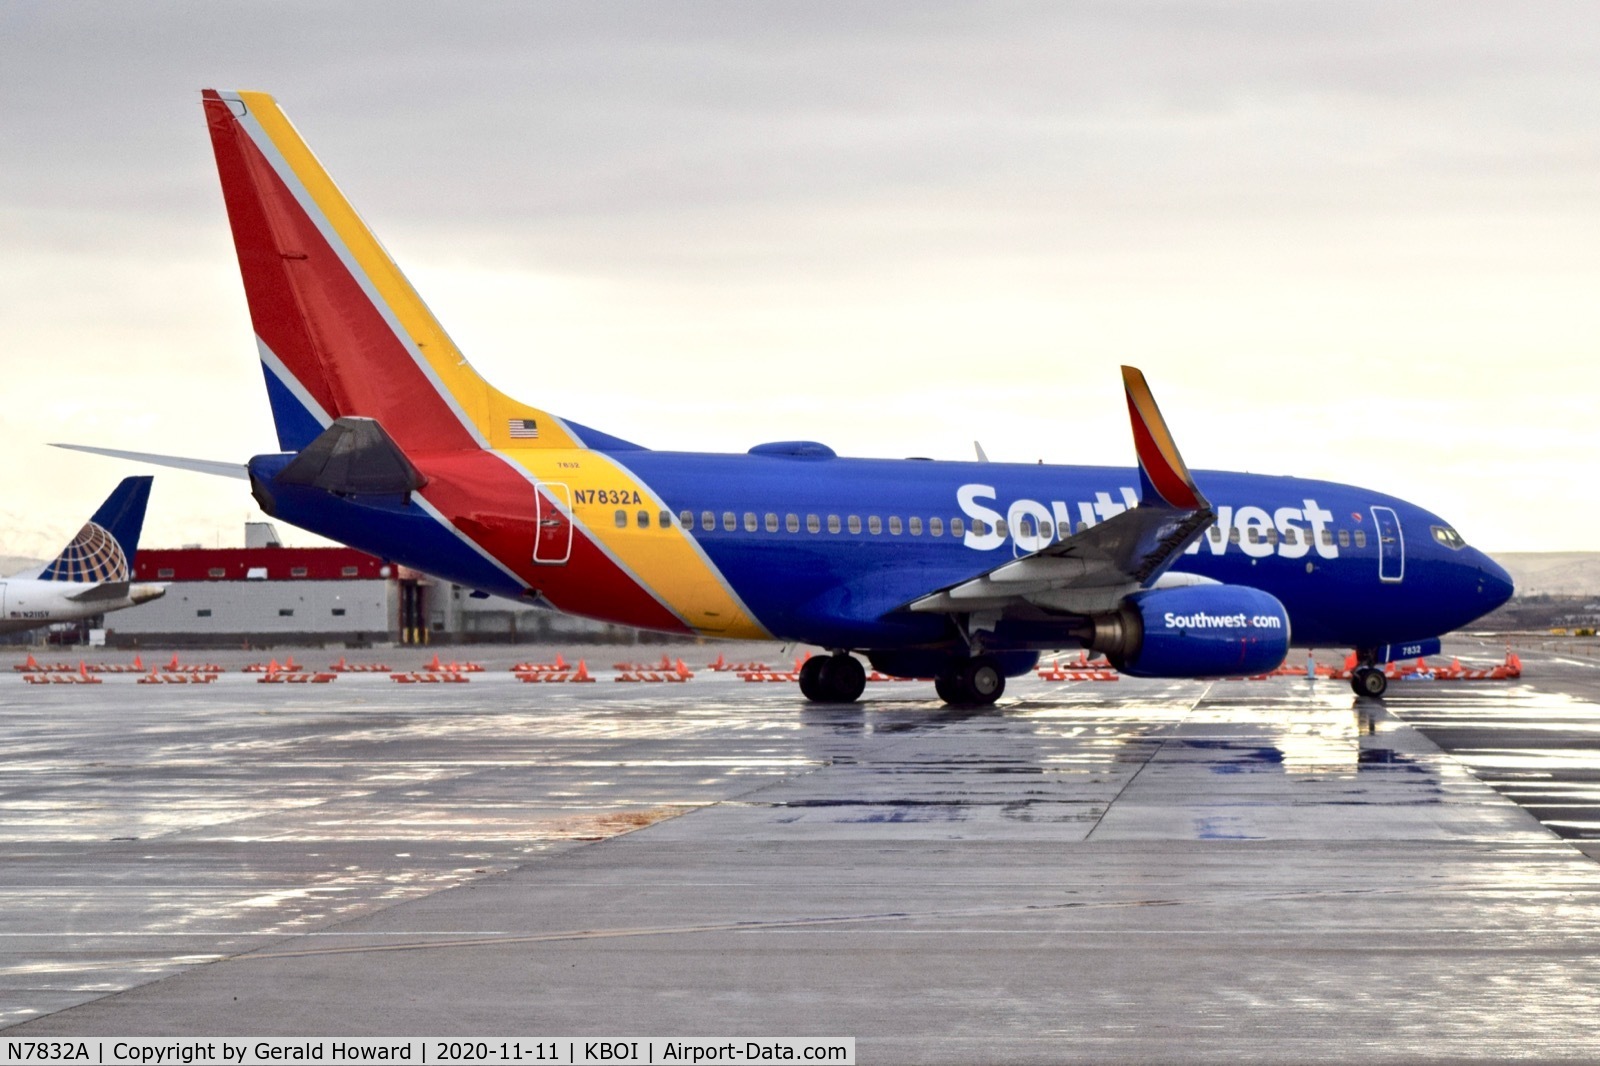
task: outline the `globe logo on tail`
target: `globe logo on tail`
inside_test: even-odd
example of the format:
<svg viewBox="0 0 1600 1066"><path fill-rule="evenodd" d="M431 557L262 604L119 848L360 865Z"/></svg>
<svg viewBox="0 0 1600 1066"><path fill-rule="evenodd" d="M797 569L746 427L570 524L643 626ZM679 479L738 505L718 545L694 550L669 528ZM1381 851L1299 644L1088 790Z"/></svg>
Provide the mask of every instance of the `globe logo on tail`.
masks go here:
<svg viewBox="0 0 1600 1066"><path fill-rule="evenodd" d="M95 583L129 581L130 570L125 553L115 539L105 528L92 521L84 526L73 540L47 569L42 576L44 580Z"/></svg>

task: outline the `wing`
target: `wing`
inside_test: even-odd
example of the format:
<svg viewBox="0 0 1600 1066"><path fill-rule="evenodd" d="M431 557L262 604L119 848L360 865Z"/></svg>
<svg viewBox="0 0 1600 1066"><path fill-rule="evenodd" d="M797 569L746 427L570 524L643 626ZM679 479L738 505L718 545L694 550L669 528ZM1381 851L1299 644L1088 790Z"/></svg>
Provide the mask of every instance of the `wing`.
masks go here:
<svg viewBox="0 0 1600 1066"><path fill-rule="evenodd" d="M913 611L948 613L1038 608L1054 612L1085 614L1112 609L1128 593L1154 585L1177 558L1214 520L1214 511L1196 486L1174 443L1141 371L1131 367L1122 368L1140 473L1142 496L1137 506L1027 556L1006 562L983 574L918 599L908 606Z"/></svg>

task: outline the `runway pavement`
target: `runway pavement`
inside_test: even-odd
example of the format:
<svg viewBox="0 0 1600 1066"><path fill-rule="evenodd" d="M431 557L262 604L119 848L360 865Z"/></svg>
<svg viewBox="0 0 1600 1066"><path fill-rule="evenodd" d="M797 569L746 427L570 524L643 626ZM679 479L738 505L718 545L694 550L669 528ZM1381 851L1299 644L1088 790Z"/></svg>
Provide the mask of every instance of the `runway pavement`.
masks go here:
<svg viewBox="0 0 1600 1066"><path fill-rule="evenodd" d="M8 1037L134 1035L856 1036L859 1062L1592 1060L1600 1056L1600 868L1577 848L1600 836L1594 805L1600 673L1579 654L1528 651L1522 683L1396 682L1386 703L1357 702L1342 682L1016 682L996 709L947 710L924 683L874 684L856 707L807 707L790 684L751 684L703 673L684 684L523 685L502 671L516 649L464 685L396 685L382 675L346 676L329 685L268 686L235 672L210 685L31 686L0 677L0 1020ZM1504 648L1462 642L1447 650L1496 660Z"/></svg>

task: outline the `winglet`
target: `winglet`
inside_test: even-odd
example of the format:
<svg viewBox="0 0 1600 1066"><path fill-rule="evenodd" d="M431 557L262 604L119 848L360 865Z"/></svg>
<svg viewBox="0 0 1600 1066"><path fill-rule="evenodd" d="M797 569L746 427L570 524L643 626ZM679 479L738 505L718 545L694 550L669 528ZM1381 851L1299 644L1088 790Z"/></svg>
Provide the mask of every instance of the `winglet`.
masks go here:
<svg viewBox="0 0 1600 1066"><path fill-rule="evenodd" d="M55 559L45 566L38 576L41 580L80 582L127 582L130 577L153 478L149 476L127 477L117 486L78 534Z"/></svg>
<svg viewBox="0 0 1600 1066"><path fill-rule="evenodd" d="M1204 508L1210 506L1196 486L1175 444L1142 372L1135 367L1123 366L1122 371L1134 440L1140 468L1144 501L1154 503L1158 499L1169 507L1186 510Z"/></svg>

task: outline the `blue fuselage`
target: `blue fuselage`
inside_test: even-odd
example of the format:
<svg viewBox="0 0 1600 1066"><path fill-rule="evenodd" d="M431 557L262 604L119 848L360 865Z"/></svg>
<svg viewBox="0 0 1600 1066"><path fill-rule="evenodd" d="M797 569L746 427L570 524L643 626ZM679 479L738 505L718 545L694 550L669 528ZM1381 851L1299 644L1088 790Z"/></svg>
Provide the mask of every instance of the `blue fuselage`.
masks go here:
<svg viewBox="0 0 1600 1066"><path fill-rule="evenodd" d="M576 527L624 537L638 510L670 513L673 527L691 538L724 584L771 637L853 649L939 647L956 641L949 616L908 611L908 604L1102 521L1138 501L1139 472L1132 468L852 459L782 455L677 453L618 448L609 456L649 489L645 506L616 506L581 483L569 485ZM1398 498L1341 483L1201 470L1193 477L1217 514L1216 522L1171 570L1267 591L1285 605L1296 646L1367 648L1438 636L1468 623L1507 600L1513 587L1507 574L1436 515ZM357 501L269 484L288 456L261 456L251 466L277 514L298 525L468 587L522 599L539 593L540 568L511 572L470 549L441 520L490 521L482 516L433 515L399 498ZM996 629L989 646L1028 648L1068 646L1069 618L1054 630L1048 618L1036 625ZM605 620L623 621L602 596L561 608ZM492 518L533 528L532 488L525 512ZM662 535L657 516L639 535ZM428 456L414 457L426 473Z"/></svg>

